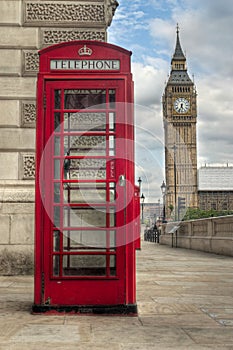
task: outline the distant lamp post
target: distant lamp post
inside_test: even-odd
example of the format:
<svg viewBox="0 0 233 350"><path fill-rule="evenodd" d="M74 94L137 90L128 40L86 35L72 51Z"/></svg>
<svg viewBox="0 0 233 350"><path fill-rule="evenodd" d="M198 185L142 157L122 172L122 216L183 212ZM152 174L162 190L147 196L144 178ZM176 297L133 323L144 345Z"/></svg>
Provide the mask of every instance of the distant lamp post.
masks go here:
<svg viewBox="0 0 233 350"><path fill-rule="evenodd" d="M138 179L139 189L140 192L141 190L141 186L142 180L140 176Z"/></svg>
<svg viewBox="0 0 233 350"><path fill-rule="evenodd" d="M144 224L144 206L145 196L143 194L143 192L140 198L141 200L142 215L142 224Z"/></svg>
<svg viewBox="0 0 233 350"><path fill-rule="evenodd" d="M163 199L163 206L162 221L163 223L166 222L166 216L165 201L166 189L166 185L164 181L163 181L161 186L161 190Z"/></svg>
<svg viewBox="0 0 233 350"><path fill-rule="evenodd" d="M161 210L160 203L160 199L158 199L158 211L159 215L158 216L158 220L160 220L161 216Z"/></svg>

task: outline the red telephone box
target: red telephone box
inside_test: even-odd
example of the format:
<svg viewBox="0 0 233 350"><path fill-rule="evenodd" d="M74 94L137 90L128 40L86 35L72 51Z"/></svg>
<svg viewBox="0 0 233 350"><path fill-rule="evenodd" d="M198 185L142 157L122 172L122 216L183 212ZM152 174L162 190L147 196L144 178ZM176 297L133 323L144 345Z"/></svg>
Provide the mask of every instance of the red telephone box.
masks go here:
<svg viewBox="0 0 233 350"><path fill-rule="evenodd" d="M37 95L38 112L37 117L36 209L35 242L35 295L33 312L116 313L133 314L137 312L136 301L135 250L139 245L139 232L138 223L139 211L138 192L134 185L134 132L133 107L133 85L130 62L131 53L124 49L110 44L91 41L74 41L51 46L40 51L40 68L38 76Z"/></svg>

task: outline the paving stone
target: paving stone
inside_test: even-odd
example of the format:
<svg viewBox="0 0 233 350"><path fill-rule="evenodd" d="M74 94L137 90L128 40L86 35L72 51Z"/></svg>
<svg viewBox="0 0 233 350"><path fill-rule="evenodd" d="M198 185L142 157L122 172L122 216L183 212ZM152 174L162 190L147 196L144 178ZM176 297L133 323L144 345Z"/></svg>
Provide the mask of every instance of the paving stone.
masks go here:
<svg viewBox="0 0 233 350"><path fill-rule="evenodd" d="M3 324L3 322L1 322L0 331L0 342L8 339L14 336L22 327L23 326L18 323L14 322L10 322L5 320Z"/></svg>
<svg viewBox="0 0 233 350"><path fill-rule="evenodd" d="M171 346L162 345L162 348L160 345L156 344L151 344L145 343L143 344L122 344L120 349L123 350L170 350L220 350L219 346L214 347L212 346L201 346L200 348L200 345L190 345L189 344L188 349L186 345L169 345ZM232 347L230 346L221 346L221 350L232 350Z"/></svg>
<svg viewBox="0 0 233 350"><path fill-rule="evenodd" d="M233 299L232 297L220 296L197 295L193 294L194 295L188 295L184 294L179 297L160 297L152 298L155 302L163 304L172 304L176 303L177 304L188 305L190 304L203 306L201 305L220 305L218 304L227 305L233 305Z"/></svg>
<svg viewBox="0 0 233 350"><path fill-rule="evenodd" d="M89 343L77 343L71 344L70 342L59 344L55 344L45 343L44 346L40 343L39 344L26 342L27 343L21 344L11 343L13 344L6 343L2 345L0 343L0 350L40 350L44 349L44 347L48 350L103 350L103 344ZM121 350L120 344L116 343L108 343L108 348L112 350Z"/></svg>
<svg viewBox="0 0 233 350"><path fill-rule="evenodd" d="M149 343L166 344L164 345L173 344L182 344L187 346L194 344L192 340L181 328L163 327L153 327L153 330L149 327L145 327L137 328L128 326L124 328L119 329L115 329L114 332L107 332L107 330L103 329L102 330L93 332L92 335L93 339L97 339L103 343L105 343L106 339L110 342L130 343L135 344L145 343Z"/></svg>
<svg viewBox="0 0 233 350"><path fill-rule="evenodd" d="M94 320L90 320L92 332L101 332L104 328L107 332L107 333L111 332L115 332L117 330L119 331L123 329L132 329L136 332L135 333L142 328L142 324L138 318L136 317L114 317L110 319L111 318L102 318L102 317Z"/></svg>
<svg viewBox="0 0 233 350"><path fill-rule="evenodd" d="M187 335L188 335L198 344L219 345L220 347L225 345L229 345L233 346L233 333L231 328L221 327L219 328L186 328L184 329Z"/></svg>
<svg viewBox="0 0 233 350"><path fill-rule="evenodd" d="M153 328L155 326L180 327L202 327L200 326L207 327L219 327L219 324L212 318L207 315L203 315L202 313L195 313L197 314L191 313L182 313L180 314L175 314L146 316L142 316L141 315L140 320L143 325L144 326Z"/></svg>
<svg viewBox="0 0 233 350"><path fill-rule="evenodd" d="M0 290L1 292L3 288L8 288L11 284L12 286L13 282L7 281L1 281L0 279L0 286L1 290Z"/></svg>
<svg viewBox="0 0 233 350"><path fill-rule="evenodd" d="M231 327L233 327L233 308L230 308L220 307L218 308L202 308L202 311L205 313L214 320L220 324L224 326Z"/></svg>
<svg viewBox="0 0 233 350"><path fill-rule="evenodd" d="M30 324L26 325L11 338L11 343L41 343L43 344L47 342L52 344L71 343L77 343L81 341L86 342L90 339L90 329L89 332L81 326L71 325L62 325L40 324Z"/></svg>
<svg viewBox="0 0 233 350"><path fill-rule="evenodd" d="M171 314L188 313L192 312L193 313L199 313L200 311L196 306L191 304L173 303L165 303L145 302L141 302L139 303L138 304L139 314L140 316L144 315L163 314Z"/></svg>

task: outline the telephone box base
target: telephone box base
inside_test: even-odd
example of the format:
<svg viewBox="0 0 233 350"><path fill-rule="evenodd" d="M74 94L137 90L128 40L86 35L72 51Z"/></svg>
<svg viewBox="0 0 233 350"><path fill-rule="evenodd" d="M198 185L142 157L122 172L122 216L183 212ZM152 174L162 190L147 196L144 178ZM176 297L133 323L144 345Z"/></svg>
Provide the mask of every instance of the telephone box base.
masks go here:
<svg viewBox="0 0 233 350"><path fill-rule="evenodd" d="M108 315L137 316L137 304L130 304L126 305L98 305L100 306L94 305L87 306L71 305L72 306L64 305L55 306L49 305L33 305L32 310L32 314L53 314L60 315L66 314L89 315Z"/></svg>

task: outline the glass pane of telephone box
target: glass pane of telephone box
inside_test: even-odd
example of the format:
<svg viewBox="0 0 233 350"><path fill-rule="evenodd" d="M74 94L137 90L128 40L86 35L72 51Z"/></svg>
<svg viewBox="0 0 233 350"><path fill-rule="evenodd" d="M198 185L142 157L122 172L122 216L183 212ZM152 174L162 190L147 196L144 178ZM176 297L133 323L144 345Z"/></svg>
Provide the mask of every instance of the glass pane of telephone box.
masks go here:
<svg viewBox="0 0 233 350"><path fill-rule="evenodd" d="M106 251L106 249L113 251L115 251L116 242L116 238L115 231L109 231L111 232L106 231L94 230L74 230L70 231L66 230L67 231L63 231L63 251L70 251L74 252L76 251L80 252L101 251ZM56 240L53 244L57 244Z"/></svg>
<svg viewBox="0 0 233 350"><path fill-rule="evenodd" d="M64 227L69 227L73 228L80 227L106 227L106 209L104 208L84 208L68 207L64 207L64 215L63 217Z"/></svg>
<svg viewBox="0 0 233 350"><path fill-rule="evenodd" d="M53 251L55 252L59 252L60 250L60 231L57 230L53 232Z"/></svg>
<svg viewBox="0 0 233 350"><path fill-rule="evenodd" d="M71 156L99 156L103 155L104 157L106 154L106 137L97 135L87 136L79 135L81 136L65 136L64 139L64 149L66 149L70 157Z"/></svg>
<svg viewBox="0 0 233 350"><path fill-rule="evenodd" d="M59 156L60 154L60 137L54 137L54 154L55 156Z"/></svg>
<svg viewBox="0 0 233 350"><path fill-rule="evenodd" d="M53 256L53 276L59 276L60 264L60 257L58 255L54 255L56 256Z"/></svg>
<svg viewBox="0 0 233 350"><path fill-rule="evenodd" d="M56 159L54 161L54 179L60 179L60 160Z"/></svg>
<svg viewBox="0 0 233 350"><path fill-rule="evenodd" d="M63 192L64 194L64 201L65 203L78 204L83 203L81 204L101 203L105 203L106 201L106 184L104 183L70 183L65 183Z"/></svg>
<svg viewBox="0 0 233 350"><path fill-rule="evenodd" d="M55 113L54 114L54 129L55 133L61 132L60 131L61 115L61 114L57 112Z"/></svg>
<svg viewBox="0 0 233 350"><path fill-rule="evenodd" d="M61 107L61 90L54 90L54 109L60 109Z"/></svg>
<svg viewBox="0 0 233 350"><path fill-rule="evenodd" d="M58 206L54 206L54 213L53 222L55 227L60 227L60 207Z"/></svg>
<svg viewBox="0 0 233 350"><path fill-rule="evenodd" d="M115 154L115 138L114 136L110 136L109 139L109 154L110 156L114 156Z"/></svg>
<svg viewBox="0 0 233 350"><path fill-rule="evenodd" d="M102 180L106 179L106 159L87 158L83 159L67 159L68 163L69 161L68 167L65 167L69 174L69 176L65 177L71 180L79 180L77 179L83 180L87 179L88 180Z"/></svg>
<svg viewBox="0 0 233 350"><path fill-rule="evenodd" d="M111 255L110 258L110 276L116 276L116 257L115 255Z"/></svg>
<svg viewBox="0 0 233 350"><path fill-rule="evenodd" d="M113 203L114 201L115 203L116 197L116 187L115 183L110 183L109 186L109 202Z"/></svg>
<svg viewBox="0 0 233 350"><path fill-rule="evenodd" d="M102 112L96 113L98 112L87 112L79 113L81 112L77 112L73 113L65 113L64 116L64 130L65 132L86 131L84 132L93 131L106 131L106 113Z"/></svg>
<svg viewBox="0 0 233 350"><path fill-rule="evenodd" d="M94 207L88 208L82 207L84 208L76 207L63 207L63 223L64 227L76 228L79 227L107 227L107 216L109 216L109 227L115 227L115 208L111 208L106 216L106 208Z"/></svg>
<svg viewBox="0 0 233 350"><path fill-rule="evenodd" d="M109 100L110 108L115 108L116 96L116 91L114 90L109 90Z"/></svg>
<svg viewBox="0 0 233 350"><path fill-rule="evenodd" d="M55 183L54 186L54 201L55 203L59 203L60 201L60 183Z"/></svg>
<svg viewBox="0 0 233 350"><path fill-rule="evenodd" d="M69 256L63 256L63 275L66 276L105 276L106 274L106 255L71 255Z"/></svg>
<svg viewBox="0 0 233 350"><path fill-rule="evenodd" d="M109 127L110 131L114 131L115 129L115 113L111 112L110 114L109 112Z"/></svg>
<svg viewBox="0 0 233 350"><path fill-rule="evenodd" d="M67 182L63 184L63 197L64 203L79 204L106 203L107 197L107 188L105 183L71 183ZM115 184L112 185L114 186L109 188L109 195L108 199L109 203L114 203L116 198L116 193ZM55 187L56 198L59 198L60 191L59 186Z"/></svg>
<svg viewBox="0 0 233 350"><path fill-rule="evenodd" d="M65 104L65 109L84 109L88 108L93 107L93 109L104 109L106 108L105 103L106 105L106 91L104 90L93 90L95 89L88 90L82 89L84 90L65 90L64 92Z"/></svg>

